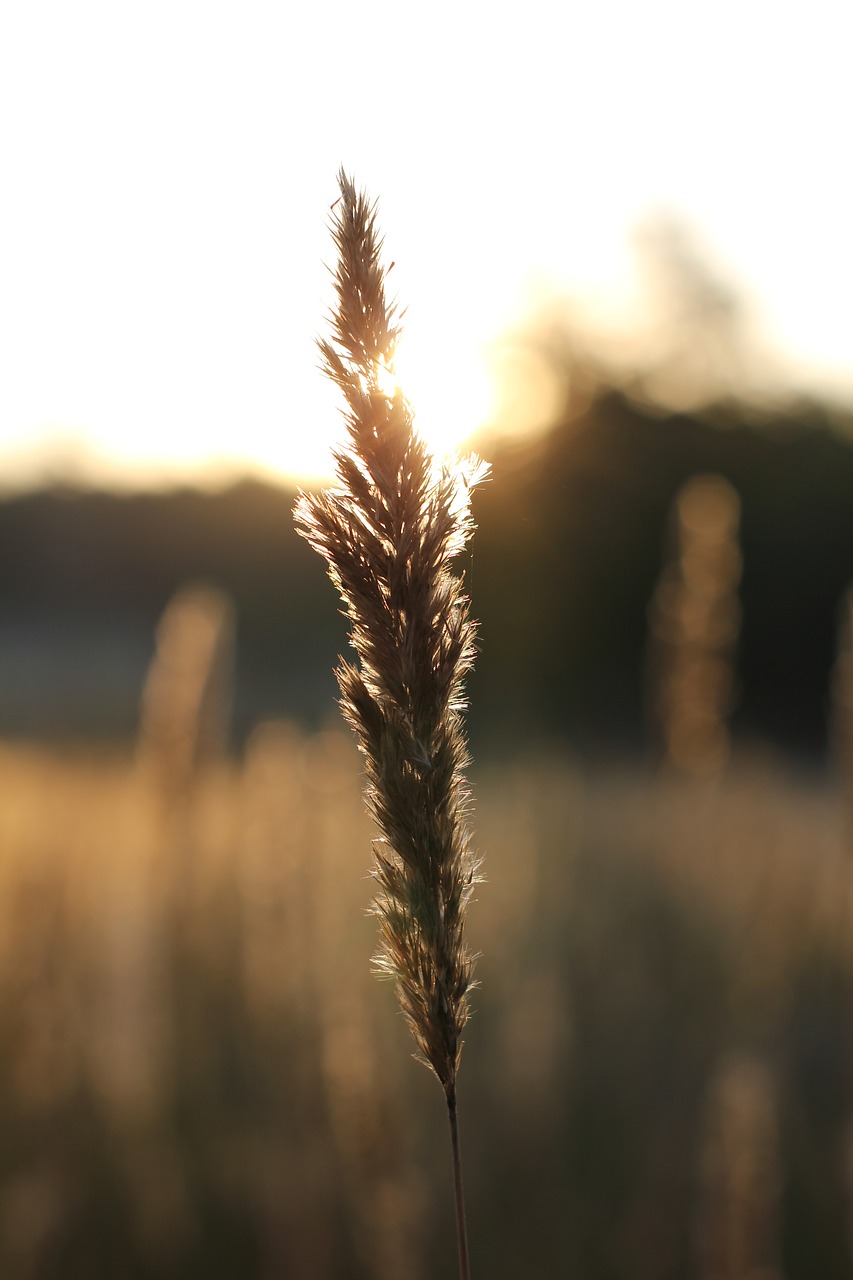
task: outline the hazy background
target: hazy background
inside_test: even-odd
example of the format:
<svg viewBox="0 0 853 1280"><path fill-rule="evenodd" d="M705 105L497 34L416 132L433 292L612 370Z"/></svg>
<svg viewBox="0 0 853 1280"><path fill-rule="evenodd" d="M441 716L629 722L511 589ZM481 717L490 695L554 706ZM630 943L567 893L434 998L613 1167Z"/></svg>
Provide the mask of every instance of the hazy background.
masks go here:
<svg viewBox="0 0 853 1280"><path fill-rule="evenodd" d="M341 163L376 197L406 329L397 372L434 449L476 448L493 468L474 500L478 531L461 564L482 632L470 703L476 845L488 873L469 924L481 979L460 1082L474 1275L607 1280L846 1280L853 1272L853 597L853 365L850 345L849 16L827 0L800 14L763 3L571 7L394 6L7 5L0 16L0 1271L8 1280L273 1280L416 1280L449 1272L453 1229L441 1095L410 1053L391 991L371 978L370 841L354 747L339 725L332 668L347 639L331 585L291 524L296 485L326 483L341 417L315 365L331 294L328 219Z"/></svg>
<svg viewBox="0 0 853 1280"><path fill-rule="evenodd" d="M293 486L326 480L341 424L333 393L318 374L314 342L331 301L329 215L341 163L380 201L391 283L407 313L397 372L435 449L475 446L493 462L494 480L481 496L471 584L485 639L473 712L491 743L524 731L641 746L646 610L664 557L667 513L679 485L692 471L722 471L741 495L745 602L737 708L742 732L820 756L839 603L850 567L847 507L853 390L848 309L853 283L845 136L853 96L841 63L849 29L842 6L820 3L808 22L763 3L684 11L674 4L504 11L477 4L434 8L426 22L389 5L286 12L277 6L148 5L143 13L100 4L38 4L8 7L0 21L0 169L5 194L0 222L0 487L6 492L0 721L11 733L130 734L157 616L184 579L203 578L235 595L239 633L235 731L239 740L263 711L317 724L332 696L328 669L342 639L328 591L289 528ZM84 497L94 487L135 498ZM180 496L176 486L202 486L205 496Z"/></svg>
<svg viewBox="0 0 853 1280"><path fill-rule="evenodd" d="M432 6L428 19L393 4L309 6L150 4L143 10L101 3L8 5L0 19L0 169L2 175L0 452L6 484L19 484L54 468L131 484L167 477L219 477L244 467L281 474L324 472L336 424L330 395L316 376L312 342L329 300L327 215L341 163L380 200L408 335L400 367L424 430L450 442L487 423L494 408L495 340L546 299L572 291L587 327L607 334L625 356L653 339L656 301L638 245L648 228L673 217L694 235L699 254L744 301L743 326L752 341L749 380L850 395L848 300L853 287L848 231L853 212L846 160L851 91L845 60L851 25L843 4L820 0L804 15L761 1L686 9L667 0L637 8L620 1L560 9L537 1L516 10L478 4Z"/></svg>

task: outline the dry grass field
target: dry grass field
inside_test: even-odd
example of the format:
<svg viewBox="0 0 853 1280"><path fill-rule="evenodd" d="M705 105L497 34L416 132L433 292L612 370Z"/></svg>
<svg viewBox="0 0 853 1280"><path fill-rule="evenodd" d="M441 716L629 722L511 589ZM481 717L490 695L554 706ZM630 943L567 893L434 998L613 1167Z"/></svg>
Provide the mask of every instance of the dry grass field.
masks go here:
<svg viewBox="0 0 853 1280"><path fill-rule="evenodd" d="M371 830L362 808L357 752L342 732L304 736L285 723L259 727L239 763L214 758L172 784L147 751L122 759L4 746L0 750L0 1275L11 1280L168 1279L414 1280L439 1275L454 1246L440 1098L428 1073L410 1060L408 1035L390 990L369 974L376 922L367 916ZM551 748L475 771L477 845L488 877L472 909L470 938L481 959L460 1084L474 1274L483 1276L599 1280L839 1280L850 1275L853 1216L853 863L838 795L769 761L735 759L717 781L699 782L630 767L583 768Z"/></svg>

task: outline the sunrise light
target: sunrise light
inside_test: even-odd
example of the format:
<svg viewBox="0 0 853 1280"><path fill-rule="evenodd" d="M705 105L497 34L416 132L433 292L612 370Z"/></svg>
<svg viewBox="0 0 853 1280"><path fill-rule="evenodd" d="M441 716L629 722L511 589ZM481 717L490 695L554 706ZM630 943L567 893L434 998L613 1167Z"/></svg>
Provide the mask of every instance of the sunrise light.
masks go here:
<svg viewBox="0 0 853 1280"><path fill-rule="evenodd" d="M7 8L0 20L0 169L4 197L0 260L0 485L31 482L68 466L84 477L131 485L254 474L302 479L327 475L341 427L338 403L318 372L314 336L323 329L329 293L325 224L340 164L379 199L404 329L394 370L421 432L437 453L458 448L495 416L493 342L518 322L531 287L582 298L585 319L625 276L634 230L656 209L675 211L719 260L785 368L812 386L853 393L847 318L853 281L847 244L851 210L843 122L850 117L844 22L822 1L820 75L792 95L789 68L803 64L801 21L762 0L746 9L732 0L696 14L668 0L640 10L621 2L558 12L538 0L512 16L481 5L439 6L426 28L383 0L358 17L344 4L291 14L266 2L240 10L157 0L138 12L97 0L70 6L42 0ZM352 109L352 68L356 54L384 72L364 85L360 109ZM777 56L765 57L769 29Z"/></svg>

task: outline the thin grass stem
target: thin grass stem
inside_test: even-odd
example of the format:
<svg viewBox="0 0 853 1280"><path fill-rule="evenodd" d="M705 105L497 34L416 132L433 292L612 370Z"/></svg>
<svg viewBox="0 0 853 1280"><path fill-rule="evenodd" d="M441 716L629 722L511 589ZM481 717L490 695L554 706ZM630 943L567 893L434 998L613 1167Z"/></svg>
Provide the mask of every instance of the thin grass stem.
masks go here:
<svg viewBox="0 0 853 1280"><path fill-rule="evenodd" d="M456 1091L455 1083L447 1093L447 1105L451 1139L455 1202L459 1273L459 1280L470 1280L470 1271L462 1169Z"/></svg>

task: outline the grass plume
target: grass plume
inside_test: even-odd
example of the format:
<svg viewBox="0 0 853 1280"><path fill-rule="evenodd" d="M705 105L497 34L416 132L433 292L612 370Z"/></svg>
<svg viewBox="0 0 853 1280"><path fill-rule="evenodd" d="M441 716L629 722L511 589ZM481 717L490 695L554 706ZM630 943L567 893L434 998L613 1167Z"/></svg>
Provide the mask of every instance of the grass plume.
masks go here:
<svg viewBox="0 0 853 1280"><path fill-rule="evenodd" d="M170 600L157 627L157 650L149 668L141 703L138 757L143 766L156 777L163 793L172 798L184 795L203 764L222 758L227 746L233 676L235 619L233 606L228 597L215 588L193 584L182 587Z"/></svg>
<svg viewBox="0 0 853 1280"><path fill-rule="evenodd" d="M344 394L347 441L336 453L337 484L317 496L302 495L295 512L298 529L323 558L345 605L356 662L341 661L337 672L343 715L354 731L365 762L367 803L382 836L374 844L375 912L381 925L377 969L395 980L399 1001L422 1058L437 1075L447 1098L453 1140L460 1236L460 1274L467 1276L456 1120L456 1079L472 980L472 959L464 937L466 907L478 875L468 827L467 750L464 728L464 680L475 654L475 630L461 578L452 566L473 531L469 493L486 471L477 460L438 467L414 427L412 411L392 376L399 331L394 306L387 300L375 208L341 171L340 196L333 207L332 231L338 256L331 338L319 342L325 370Z"/></svg>

